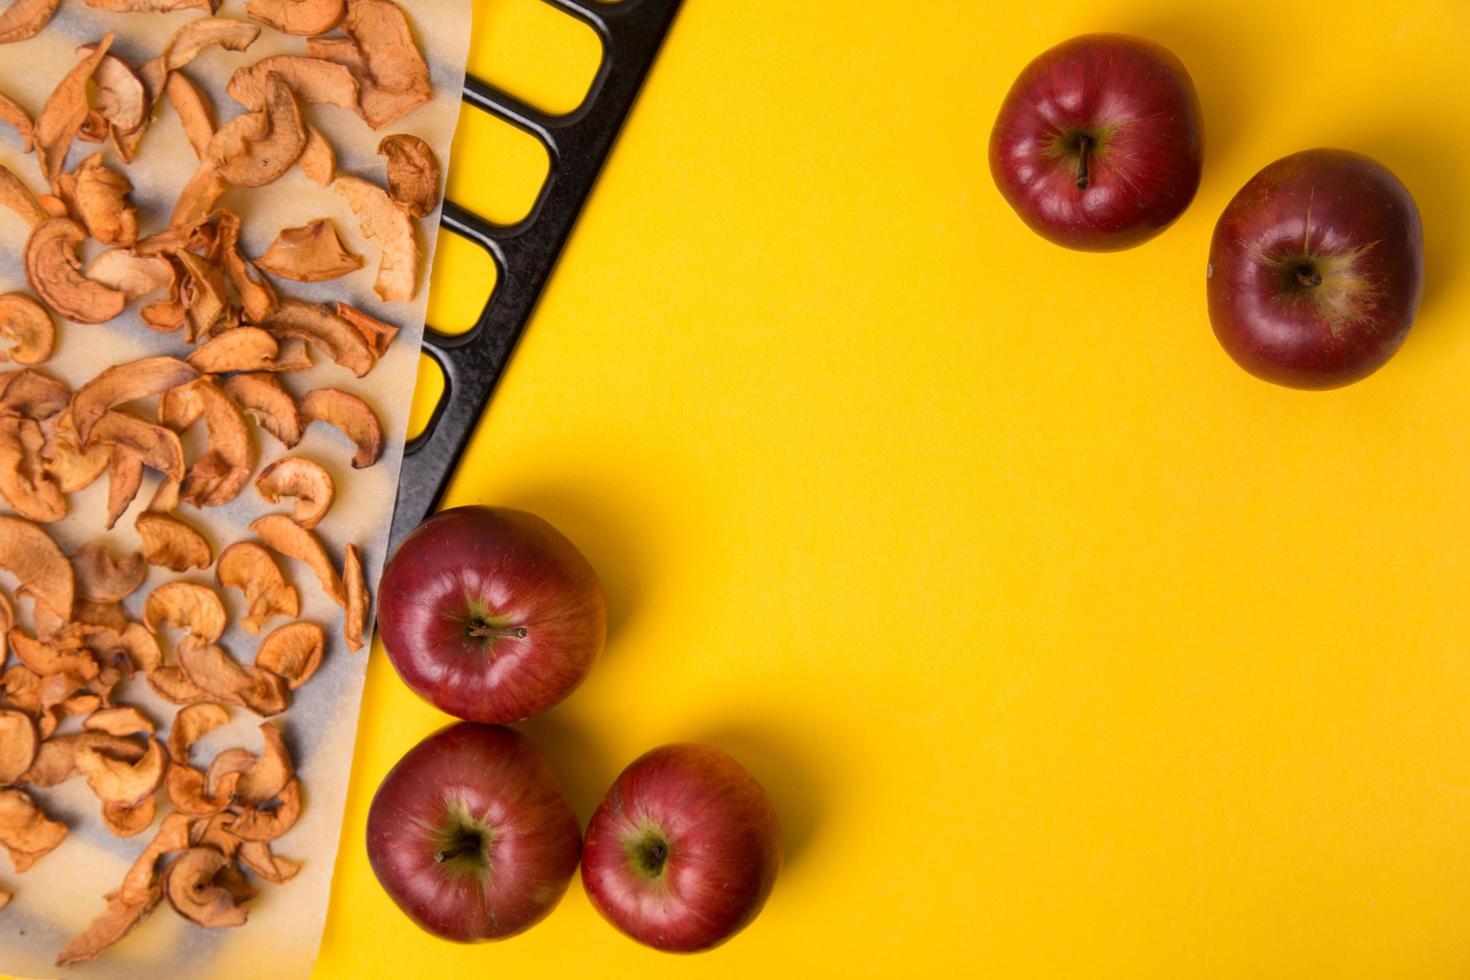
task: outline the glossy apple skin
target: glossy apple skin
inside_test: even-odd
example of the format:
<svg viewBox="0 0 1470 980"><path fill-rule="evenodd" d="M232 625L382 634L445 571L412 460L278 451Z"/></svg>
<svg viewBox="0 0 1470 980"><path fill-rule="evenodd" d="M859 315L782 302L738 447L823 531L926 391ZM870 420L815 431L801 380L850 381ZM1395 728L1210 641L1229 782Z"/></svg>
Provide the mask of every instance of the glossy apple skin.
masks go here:
<svg viewBox="0 0 1470 980"><path fill-rule="evenodd" d="M1137 246L1172 224L1193 200L1202 175L1203 131L1198 97L1185 66L1169 50L1144 39L1114 34L1095 34L1072 38L1039 55L1022 71L1003 102L990 139L990 169L996 185L1012 208L1036 233L1057 244L1078 250L1111 251ZM1090 139L1087 187L1078 187L1081 159L1079 138Z"/></svg>
<svg viewBox="0 0 1470 980"><path fill-rule="evenodd" d="M509 723L540 713L562 700L585 679L604 646L606 631L605 599L598 577L581 553L551 525L532 514L503 508L465 507L442 512L411 532L386 565L380 589L379 629L391 661L408 686L442 710L459 718L486 723ZM481 638L470 634L477 624L514 634Z"/></svg>
<svg viewBox="0 0 1470 980"><path fill-rule="evenodd" d="M505 939L539 922L558 904L577 868L580 845L579 826L547 759L526 736L507 728L461 722L434 733L408 752L390 772L372 800L367 823L367 851L373 871L389 896L418 925L437 936L463 943ZM440 861L466 814L470 823L493 834L484 851ZM482 857L485 874L473 872Z"/></svg>
<svg viewBox="0 0 1470 980"><path fill-rule="evenodd" d="M1343 150L1312 149L1278 160L1255 175L1228 204L1214 231L1207 273L1209 316L1218 341L1239 365L1260 379L1303 389L1332 389L1360 380L1381 367L1401 346L1417 313L1423 289L1423 235L1419 212L1408 190L1387 168L1367 157Z"/></svg>
<svg viewBox="0 0 1470 980"><path fill-rule="evenodd" d="M585 889L597 910L614 926L633 939L662 951L695 952L716 947L752 922L771 892L782 858L781 830L774 808L761 786L738 762L719 749L706 745L678 744L657 748L636 760L618 778L589 823L581 868ZM639 866L637 846L652 832L667 850L660 873L650 874Z"/></svg>

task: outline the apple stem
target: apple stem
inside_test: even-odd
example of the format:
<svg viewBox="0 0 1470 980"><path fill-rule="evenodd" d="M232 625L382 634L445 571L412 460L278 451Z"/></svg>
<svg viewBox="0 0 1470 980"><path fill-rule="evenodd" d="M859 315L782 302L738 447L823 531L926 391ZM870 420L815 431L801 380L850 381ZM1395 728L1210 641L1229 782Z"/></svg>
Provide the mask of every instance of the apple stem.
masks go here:
<svg viewBox="0 0 1470 980"><path fill-rule="evenodd" d="M1089 157L1092 141L1091 137L1084 135L1078 138L1079 162L1078 169L1077 188L1084 191L1089 185Z"/></svg>
<svg viewBox="0 0 1470 980"><path fill-rule="evenodd" d="M483 845L483 841L460 840L452 847L436 852L435 857L436 862L441 863L469 854L479 851Z"/></svg>
<svg viewBox="0 0 1470 980"><path fill-rule="evenodd" d="M497 628L482 624L476 624L469 629L469 635L474 638L490 638L523 639L528 636L528 629L524 627L504 628Z"/></svg>

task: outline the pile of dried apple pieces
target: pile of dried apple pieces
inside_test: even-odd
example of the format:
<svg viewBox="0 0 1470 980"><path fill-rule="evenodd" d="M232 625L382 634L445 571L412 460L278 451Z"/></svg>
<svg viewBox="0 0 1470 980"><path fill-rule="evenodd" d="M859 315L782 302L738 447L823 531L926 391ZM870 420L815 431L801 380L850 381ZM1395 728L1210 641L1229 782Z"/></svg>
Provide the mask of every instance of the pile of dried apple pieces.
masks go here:
<svg viewBox="0 0 1470 980"><path fill-rule="evenodd" d="M112 51L113 33L79 49L79 59L35 117L0 93L0 122L17 130L47 189L41 195L0 165L0 200L31 226L23 263L32 291L0 295L0 358L20 366L0 375L0 494L15 516L0 515L0 565L21 583L14 598L31 604L30 630L0 591L0 839L20 873L62 843L68 828L45 815L33 792L81 777L96 796L106 828L119 837L141 836L156 824L162 794L170 810L97 919L60 952L60 967L86 962L126 935L163 900L202 927L241 926L257 880L283 884L299 867L270 848L299 818L303 794L279 727L263 722L261 752L229 747L203 765L190 759L193 742L230 721L230 707L265 717L281 714L321 664L328 643L321 625L300 620L300 598L277 559L300 561L340 608L348 649L362 648L370 604L358 548L348 545L340 571L314 531L332 509L335 482L322 465L301 455L282 455L258 472L257 428L291 451L314 421L334 426L352 442L354 468L373 466L385 442L377 414L362 398L331 386L295 393L288 377L312 367L313 349L361 379L370 373L399 331L348 303L311 303L285 297L269 279L322 283L362 268L327 218L284 230L264 254L252 259L240 247L241 214L218 205L229 188L264 188L294 167L342 196L381 253L374 291L386 302L411 300L417 293L421 259L415 223L438 205L440 167L424 141L401 133L381 140L385 182L338 174L333 146L303 116L303 106L336 107L378 130L431 99L429 72L400 7L389 0L248 0L247 20L213 16L215 0L85 0L92 7L118 13L201 9L152 61L133 66ZM168 226L144 235L128 178L98 152L65 169L73 142L108 143L123 167L131 163L164 100L178 116L200 163L178 195ZM56 320L102 325L151 295L139 315L148 329L178 338L178 351L115 365L73 388L42 371L57 342ZM44 527L68 516L69 496L107 476L107 529L127 514L151 469L159 480L134 524L141 551L118 558L96 539L67 556ZM219 127L212 102L183 70L211 44L245 52L263 27L308 38L305 55L273 55L234 73L226 90L246 111ZM233 542L219 554L179 510L221 507L251 491L271 505L290 500L291 513L267 513L250 526L256 539ZM61 0L16 0L0 14L0 45L34 36L52 18ZM230 620L221 593L243 595L242 629L262 638L249 664L220 645ZM123 702L130 684L142 683L179 708L165 735L144 711ZM151 567L182 573L214 569L214 585L175 579L150 589L137 622L123 605L145 585ZM180 437L197 426L205 449L191 460ZM109 248L84 267L79 251L89 239Z"/></svg>

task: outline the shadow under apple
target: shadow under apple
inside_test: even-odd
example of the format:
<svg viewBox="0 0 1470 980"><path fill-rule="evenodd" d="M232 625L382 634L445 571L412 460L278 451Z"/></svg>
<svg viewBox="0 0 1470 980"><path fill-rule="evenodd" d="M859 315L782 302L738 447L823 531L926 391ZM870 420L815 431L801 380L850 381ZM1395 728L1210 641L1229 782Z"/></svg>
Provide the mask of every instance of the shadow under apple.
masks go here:
<svg viewBox="0 0 1470 980"><path fill-rule="evenodd" d="M556 709L512 726L530 738L549 759L581 827L585 830L587 823L620 771L618 764L607 755L602 746L605 740L599 740L589 729Z"/></svg>

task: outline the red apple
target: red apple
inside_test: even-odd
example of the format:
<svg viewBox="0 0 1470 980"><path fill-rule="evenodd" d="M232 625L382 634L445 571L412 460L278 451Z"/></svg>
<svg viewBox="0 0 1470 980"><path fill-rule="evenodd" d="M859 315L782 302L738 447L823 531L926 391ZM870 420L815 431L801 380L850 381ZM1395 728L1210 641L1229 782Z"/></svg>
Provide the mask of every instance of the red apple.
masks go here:
<svg viewBox="0 0 1470 980"><path fill-rule="evenodd" d="M1217 339L1238 364L1261 379L1292 387L1318 389L1338 387L1364 378L1385 363L1401 346L1416 315L1423 289L1422 225L1416 205L1404 185L1384 166L1364 156L1343 150L1315 149L1294 154L1265 167L1242 188L1225 209L1214 232L1206 279L1210 317Z"/></svg>
<svg viewBox="0 0 1470 980"><path fill-rule="evenodd" d="M781 862L781 832L774 809L759 783L736 761L716 747L678 743L656 749L637 759L620 775L589 823L582 865L583 883L592 903L611 924L635 940L664 951L692 952L715 948L751 922L761 910L771 890Z"/></svg>
<svg viewBox="0 0 1470 980"><path fill-rule="evenodd" d="M1202 170L1202 121L1197 95L1185 66L1168 50L1145 39L1113 34L1078 36L1046 51L1028 64L1005 97L990 139L990 166L994 181L1010 205L1035 232L1057 244L1080 250L1109 251L1132 247L1156 235L1178 218L1196 194Z"/></svg>
<svg viewBox="0 0 1470 980"><path fill-rule="evenodd" d="M561 701L585 678L606 642L605 598L598 577L580 552L550 524L528 513L501 508L463 507L437 514L408 535L386 565L380 588L379 630L391 660L407 685L445 712L464 719L487 723L506 723L530 717Z"/></svg>
<svg viewBox="0 0 1470 980"><path fill-rule="evenodd" d="M539 922L558 904L577 868L580 841L579 826L547 759L525 735L503 727L458 723L433 734L409 751L388 774L373 799L367 821L367 851L373 871L389 896L417 925L438 936L462 943L505 939Z"/></svg>

